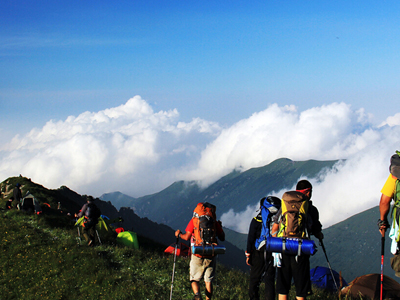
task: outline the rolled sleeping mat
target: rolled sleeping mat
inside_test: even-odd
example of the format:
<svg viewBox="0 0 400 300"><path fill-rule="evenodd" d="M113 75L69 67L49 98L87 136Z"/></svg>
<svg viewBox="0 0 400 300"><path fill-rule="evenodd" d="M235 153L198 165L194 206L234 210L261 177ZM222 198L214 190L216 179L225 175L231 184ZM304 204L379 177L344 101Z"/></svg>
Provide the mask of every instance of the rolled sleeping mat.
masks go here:
<svg viewBox="0 0 400 300"><path fill-rule="evenodd" d="M196 246L193 245L191 248L192 254L196 254L204 256L212 256L218 254L225 254L226 250L226 249L224 246L220 245L208 245L202 246L204 245Z"/></svg>
<svg viewBox="0 0 400 300"><path fill-rule="evenodd" d="M267 237L266 249L268 252L272 252L288 254L296 255L300 256L301 255L313 255L317 252L317 248L313 240L294 238L285 238Z"/></svg>

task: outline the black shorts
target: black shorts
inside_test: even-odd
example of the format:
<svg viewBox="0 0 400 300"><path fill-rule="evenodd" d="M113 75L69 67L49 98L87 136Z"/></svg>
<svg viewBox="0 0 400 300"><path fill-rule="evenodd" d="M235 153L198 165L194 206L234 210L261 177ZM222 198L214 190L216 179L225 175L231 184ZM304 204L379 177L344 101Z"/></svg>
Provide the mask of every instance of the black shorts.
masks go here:
<svg viewBox="0 0 400 300"><path fill-rule="evenodd" d="M276 293L284 295L288 295L291 285L292 279L293 277L297 297L306 297L311 294L310 268L309 261L309 256L307 255L298 256L298 257L292 255L282 254L281 267L277 269L277 282Z"/></svg>

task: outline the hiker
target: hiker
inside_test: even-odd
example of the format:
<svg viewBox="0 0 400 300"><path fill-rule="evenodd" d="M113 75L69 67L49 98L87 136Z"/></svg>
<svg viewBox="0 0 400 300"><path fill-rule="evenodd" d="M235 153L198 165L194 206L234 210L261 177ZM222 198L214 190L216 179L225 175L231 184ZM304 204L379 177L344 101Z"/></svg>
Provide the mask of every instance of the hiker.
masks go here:
<svg viewBox="0 0 400 300"><path fill-rule="evenodd" d="M21 186L20 182L19 184L18 182L14 188L13 193L13 197L15 201L16 201L15 206L17 209L20 209L20 203L22 199L22 193L20 188Z"/></svg>
<svg viewBox="0 0 400 300"><path fill-rule="evenodd" d="M225 241L225 234L223 230L221 221L217 221L215 213L216 206L206 202L197 205L192 218L189 222L184 233L177 229L174 236L178 238L180 237L185 240L191 239L191 245L202 245L204 246L210 243L217 244L217 238L221 241ZM216 271L216 255L201 255L192 253L190 264L190 280L193 292L195 295L194 299L202 299L200 292L200 286L199 282L203 277L205 284L205 289L206 299L209 300L212 298L213 288L212 284ZM206 224L208 228L203 229L202 224L202 219L207 220ZM205 218L200 211L203 211L208 214ZM205 232L210 232L210 235L202 234Z"/></svg>
<svg viewBox="0 0 400 300"><path fill-rule="evenodd" d="M292 236L304 239L309 239L311 234L320 240L324 237L322 233L322 226L319 220L319 213L316 207L312 205L311 197L312 193L312 186L310 182L306 180L300 180L296 186L296 191L290 191L285 193L282 197L282 203L281 208L273 218L272 236L287 237ZM276 291L279 295L278 300L287 300L293 278L296 291L296 300L304 300L307 296L312 294L311 288L309 255L303 254L297 255L282 253L280 261L280 267L277 268L277 280ZM297 217L294 222L299 221L300 226L294 235L295 227L291 225L290 218L286 218L291 212L286 210L286 205L284 200L288 197L293 197L296 199L301 199L302 207L295 215L302 215L306 219L304 223ZM301 209L307 210L302 213Z"/></svg>
<svg viewBox="0 0 400 300"><path fill-rule="evenodd" d="M12 203L14 199L14 197L10 197L8 201L7 201L5 206L6 210L11 209L12 209Z"/></svg>
<svg viewBox="0 0 400 300"><path fill-rule="evenodd" d="M389 169L390 173L381 191L381 195L379 207L380 213L380 218L378 221L378 227L384 241L386 231L390 226L387 216L388 216L392 199L394 200L394 204L392 212L393 223L389 235L392 240L390 252L394 255L390 260L392 269L395 271L395 276L400 277L400 257L399 240L400 204L400 180L399 182L400 174L400 152L396 150L396 153L391 156Z"/></svg>
<svg viewBox="0 0 400 300"><path fill-rule="evenodd" d="M87 203L83 205L83 206L81 210L78 214L74 214L76 218L80 218L85 215L85 220L82 225L83 227L83 235L85 239L88 243L88 246L94 246L95 240L96 226L98 222L99 217L101 216L101 212L100 211L94 202L94 198L91 196L87 196Z"/></svg>
<svg viewBox="0 0 400 300"><path fill-rule="evenodd" d="M392 199L396 202L393 211L393 220L398 221L394 224L398 224L399 220L396 206L400 200L399 194L400 192L399 177L400 179L400 152L396 150L396 154L391 156L389 169L390 173L381 191L381 195L379 207L380 213L380 219L378 220L378 224L379 230L384 237L386 230L390 227L387 216L389 212Z"/></svg>
<svg viewBox="0 0 400 300"><path fill-rule="evenodd" d="M272 216L276 214L281 205L281 201L279 198L272 196L264 197L260 200L260 211L257 216L252 219L249 228L246 252L246 264L250 266L249 298L252 300L259 300L259 286L263 280L265 284L265 300L275 300L275 279L276 269L273 264L273 260L272 253L266 251L266 237L270 235L270 231ZM267 205L264 205L265 201Z"/></svg>

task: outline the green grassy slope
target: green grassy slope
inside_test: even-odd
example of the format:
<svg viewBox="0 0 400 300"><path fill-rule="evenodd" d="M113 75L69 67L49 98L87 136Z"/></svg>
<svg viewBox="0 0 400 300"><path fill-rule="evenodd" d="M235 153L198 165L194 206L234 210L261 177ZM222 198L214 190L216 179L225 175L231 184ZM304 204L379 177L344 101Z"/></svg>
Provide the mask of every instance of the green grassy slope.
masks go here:
<svg viewBox="0 0 400 300"><path fill-rule="evenodd" d="M93 248L78 245L75 228L71 224L71 220L64 215L56 216L60 219L53 227L53 223L55 215L29 215L19 211L0 211L0 225L2 229L0 233L0 262L1 266L0 281L0 299L158 299L169 299L173 266L173 255L163 256L163 247L139 236L141 248L136 250L116 245L110 240L104 241L103 245ZM247 299L248 275L240 271L228 269L219 264L214 299ZM173 286L173 299L190 299L193 297L188 277L189 260L185 258L177 258ZM316 294L309 299L337 299L329 295L315 289Z"/></svg>
<svg viewBox="0 0 400 300"><path fill-rule="evenodd" d="M4 207L4 203L16 182L21 182L24 195L28 190L35 194L44 208L43 214L37 215L15 210L0 210L0 270L0 299L169 299L174 256L164 254L165 245L156 242L138 233L140 249L132 249L116 244L114 234L101 235L102 245L91 248L79 242L74 219L66 213L68 206L73 211L79 208L84 201L83 197L65 187L55 190L49 190L25 178L17 177L7 179L0 184L1 192L0 207ZM218 273L214 299L247 299L248 273L235 269L227 268L218 263ZM172 299L192 299L192 292L188 279L189 259L177 257ZM244 260L243 252L239 253L228 253L219 257L218 262L225 258L232 260ZM336 299L336 297L314 289L315 294L308 299ZM106 202L98 202L104 208L108 207ZM58 202L62 203L61 210L57 210ZM169 230L166 225L161 226ZM43 203L48 203L50 207Z"/></svg>

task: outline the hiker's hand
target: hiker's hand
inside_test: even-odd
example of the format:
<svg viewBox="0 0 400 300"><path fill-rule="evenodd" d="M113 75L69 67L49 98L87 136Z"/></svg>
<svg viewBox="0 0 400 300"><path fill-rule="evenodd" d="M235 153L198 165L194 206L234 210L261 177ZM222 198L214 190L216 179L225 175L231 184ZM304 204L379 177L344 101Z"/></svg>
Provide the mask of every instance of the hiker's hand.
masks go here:
<svg viewBox="0 0 400 300"><path fill-rule="evenodd" d="M379 219L377 223L379 230L380 231L382 236L384 236L387 229L389 228L389 224L387 220L383 220Z"/></svg>
<svg viewBox="0 0 400 300"><path fill-rule="evenodd" d="M250 255L252 254L245 252L246 260L246 264L250 266L251 266L250 261Z"/></svg>
<svg viewBox="0 0 400 300"><path fill-rule="evenodd" d="M246 257L246 264L250 266L252 265L249 263L250 257Z"/></svg>
<svg viewBox="0 0 400 300"><path fill-rule="evenodd" d="M178 238L179 238L179 237L181 233L181 232L179 229L175 231L175 237Z"/></svg>
<svg viewBox="0 0 400 300"><path fill-rule="evenodd" d="M315 237L319 239L320 240L321 240L325 237L324 236L322 232L318 232L320 233L315 234Z"/></svg>

